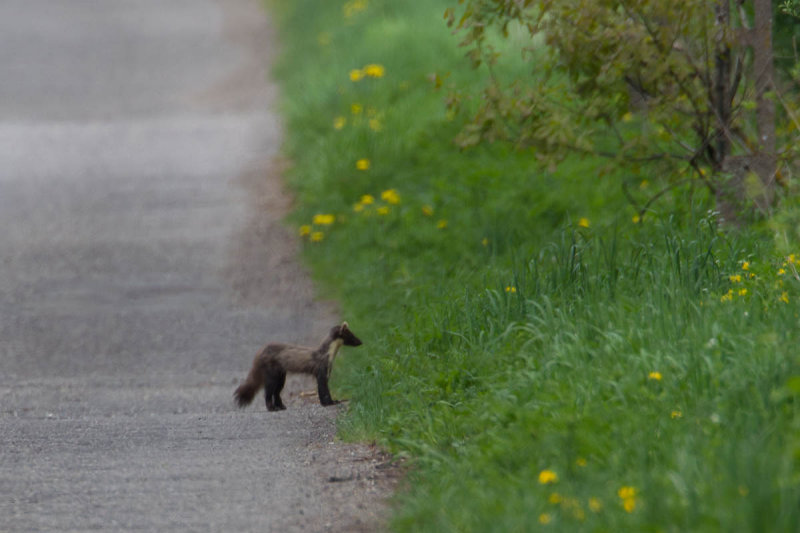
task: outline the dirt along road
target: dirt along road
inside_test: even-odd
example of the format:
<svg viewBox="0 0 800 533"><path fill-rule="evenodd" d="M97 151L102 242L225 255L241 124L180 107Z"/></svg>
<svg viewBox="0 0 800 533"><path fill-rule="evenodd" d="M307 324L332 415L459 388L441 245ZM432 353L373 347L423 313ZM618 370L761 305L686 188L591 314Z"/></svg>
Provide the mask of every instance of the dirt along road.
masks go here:
<svg viewBox="0 0 800 533"><path fill-rule="evenodd" d="M307 383L289 383L288 411L267 414L261 397L247 410L236 410L231 396L261 344L269 340L315 344L339 318L332 306L315 301L311 284L295 261L296 242L279 223L288 205L273 164L280 141L280 124L271 108L274 90L267 82L265 65L272 38L259 0L2 0L0 14L0 531L371 531L379 529L389 482L380 476L381 460L369 447L334 441L336 407L326 408L297 394Z"/></svg>

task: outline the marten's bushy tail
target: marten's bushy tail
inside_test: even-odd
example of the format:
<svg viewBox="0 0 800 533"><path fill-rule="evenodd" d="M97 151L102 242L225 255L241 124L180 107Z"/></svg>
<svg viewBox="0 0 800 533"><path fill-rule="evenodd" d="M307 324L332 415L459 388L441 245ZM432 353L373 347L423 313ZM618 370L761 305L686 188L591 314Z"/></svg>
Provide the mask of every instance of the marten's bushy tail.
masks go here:
<svg viewBox="0 0 800 533"><path fill-rule="evenodd" d="M253 369L248 375L244 383L239 386L234 393L235 400L238 406L242 408L250 404L259 390L263 385L260 378L260 374Z"/></svg>

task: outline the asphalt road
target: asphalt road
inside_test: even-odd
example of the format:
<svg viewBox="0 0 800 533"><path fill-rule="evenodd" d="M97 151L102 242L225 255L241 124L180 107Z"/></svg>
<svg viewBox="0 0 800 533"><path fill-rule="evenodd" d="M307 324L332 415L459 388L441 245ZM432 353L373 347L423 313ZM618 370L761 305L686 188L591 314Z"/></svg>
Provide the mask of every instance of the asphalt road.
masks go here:
<svg viewBox="0 0 800 533"><path fill-rule="evenodd" d="M272 37L258 0L3 0L0 4L0 531L369 531L379 529L389 482L381 476L381 460L371 448L334 442L336 408L324 408L297 393L308 385L297 380L289 384L288 411L267 414L260 396L249 409L238 411L231 396L259 347L268 340L315 344L338 319L333 306L314 301L313 288L296 261L296 241L279 222L290 201L282 191L275 159L281 136L266 68Z"/></svg>

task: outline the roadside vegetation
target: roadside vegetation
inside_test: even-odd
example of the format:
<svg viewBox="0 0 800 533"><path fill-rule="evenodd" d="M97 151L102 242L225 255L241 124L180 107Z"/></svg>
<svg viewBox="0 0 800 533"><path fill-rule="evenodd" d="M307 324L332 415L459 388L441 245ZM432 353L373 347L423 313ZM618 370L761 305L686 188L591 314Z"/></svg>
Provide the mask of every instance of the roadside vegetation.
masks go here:
<svg viewBox="0 0 800 533"><path fill-rule="evenodd" d="M339 427L343 438L374 440L410 462L409 480L397 498L391 527L397 531L796 531L800 517L800 246L796 211L786 193L773 214L736 229L720 226L713 193L701 187L658 187L677 180L640 169L632 178L600 155L562 155L557 163L507 143L458 143L476 114L484 121L486 110L475 96L486 90L487 70L473 69L443 16L456 0L361 0L269 2L279 28L281 49L276 71L287 130L285 154L292 164L286 175L296 195L297 207L288 221L306 243L305 256L324 292L341 303L342 313L365 343L363 349L344 353L332 377L336 395L352 399ZM524 79L531 67L514 54L505 54L492 66L494 78ZM641 124L622 113L622 127L641 128ZM511 38L492 41L498 50L515 45Z"/></svg>

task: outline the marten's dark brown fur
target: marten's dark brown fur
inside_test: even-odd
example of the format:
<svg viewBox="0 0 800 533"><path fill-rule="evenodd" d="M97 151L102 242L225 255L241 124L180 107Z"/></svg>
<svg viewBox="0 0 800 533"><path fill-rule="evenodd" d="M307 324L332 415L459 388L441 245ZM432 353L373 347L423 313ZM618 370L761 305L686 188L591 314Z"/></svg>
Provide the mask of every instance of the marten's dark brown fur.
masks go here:
<svg viewBox="0 0 800 533"><path fill-rule="evenodd" d="M269 343L256 355L251 369L245 381L236 390L234 394L235 400L239 407L244 407L250 404L261 387L265 389L266 408L270 411L287 409L279 396L284 386L287 373L302 373L312 375L316 378L319 398L322 405L326 406L338 403L331 398L328 383L334 359L342 345L357 346L363 344L350 330L345 322L340 325L333 327L326 338L317 349L287 344Z"/></svg>

